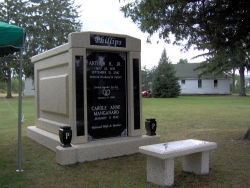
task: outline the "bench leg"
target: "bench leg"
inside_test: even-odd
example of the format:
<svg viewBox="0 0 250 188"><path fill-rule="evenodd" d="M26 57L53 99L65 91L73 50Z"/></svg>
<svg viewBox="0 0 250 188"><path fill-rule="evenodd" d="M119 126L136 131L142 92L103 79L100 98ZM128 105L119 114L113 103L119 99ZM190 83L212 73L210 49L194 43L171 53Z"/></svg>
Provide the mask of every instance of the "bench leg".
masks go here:
<svg viewBox="0 0 250 188"><path fill-rule="evenodd" d="M205 152L196 153L184 156L183 157L183 171L188 172L189 172L202 175L204 174L208 174L209 172L209 151L205 151Z"/></svg>
<svg viewBox="0 0 250 188"><path fill-rule="evenodd" d="M174 184L174 158L167 159L165 160L150 156L147 156L147 181L161 186L170 186Z"/></svg>

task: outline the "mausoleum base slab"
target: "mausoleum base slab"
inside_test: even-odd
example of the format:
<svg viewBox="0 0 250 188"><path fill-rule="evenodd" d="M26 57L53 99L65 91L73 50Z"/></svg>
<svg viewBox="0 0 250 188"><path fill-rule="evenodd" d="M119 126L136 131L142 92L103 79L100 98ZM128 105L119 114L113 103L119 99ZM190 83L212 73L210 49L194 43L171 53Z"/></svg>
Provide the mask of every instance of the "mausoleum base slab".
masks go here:
<svg viewBox="0 0 250 188"><path fill-rule="evenodd" d="M74 145L68 148L61 148L60 143L59 136L55 134L45 131L34 126L27 127L27 136L32 139L53 151L56 152L57 163L61 165L66 165L73 164L78 162L82 162L98 160L126 155L134 154L139 152L139 147L147 145L158 144L160 141L160 135L150 136L145 136L147 135L132 137L121 137L98 140L92 141L82 144Z"/></svg>
<svg viewBox="0 0 250 188"><path fill-rule="evenodd" d="M27 127L27 137L28 137L42 145L55 152L56 152L56 147L60 145L60 140L58 135L51 133L47 131L45 131L36 127L37 126L31 126Z"/></svg>

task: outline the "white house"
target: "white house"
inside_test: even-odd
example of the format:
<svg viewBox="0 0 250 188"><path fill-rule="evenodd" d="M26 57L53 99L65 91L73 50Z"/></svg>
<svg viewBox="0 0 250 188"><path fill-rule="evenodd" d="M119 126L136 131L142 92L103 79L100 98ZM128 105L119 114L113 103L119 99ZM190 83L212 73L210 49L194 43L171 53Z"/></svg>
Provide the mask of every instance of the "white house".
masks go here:
<svg viewBox="0 0 250 188"><path fill-rule="evenodd" d="M32 79L30 78L26 78L25 80L24 95L25 96L34 96L35 94L34 83Z"/></svg>
<svg viewBox="0 0 250 188"><path fill-rule="evenodd" d="M231 78L230 76L225 74L217 75L207 75L201 76L199 79L199 71L194 71L194 69L198 67L201 63L189 63L187 64L173 64L176 70L176 75L179 79L179 83L181 87L181 94L185 95L186 94L216 94L230 94L230 82Z"/></svg>

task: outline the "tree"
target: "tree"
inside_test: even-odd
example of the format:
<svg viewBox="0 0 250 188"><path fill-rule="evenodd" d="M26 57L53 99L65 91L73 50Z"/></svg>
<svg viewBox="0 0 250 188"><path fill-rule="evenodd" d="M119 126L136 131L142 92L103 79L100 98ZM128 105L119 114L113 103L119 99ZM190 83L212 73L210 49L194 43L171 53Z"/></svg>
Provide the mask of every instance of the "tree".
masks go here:
<svg viewBox="0 0 250 188"><path fill-rule="evenodd" d="M174 44L181 45L185 40L184 50L188 50L192 46L199 50L209 49L209 53L202 54L210 60L203 63L204 67L217 72L221 71L225 68L239 68L241 80L241 91L240 95L245 96L244 85L244 70L249 67L249 60L250 38L249 34L250 30L250 0L239 0L235 1L221 0L162 0L164 1L152 0L148 1L136 0L135 2L129 3L121 8L125 15L125 17L129 17L137 24L141 31L149 33L149 39L154 33L159 32L159 38L164 40L169 43L170 41L170 33L174 34L175 38ZM225 60L222 54L226 52L231 61ZM210 59L216 58L211 65ZM238 61L232 61L232 59L236 59Z"/></svg>
<svg viewBox="0 0 250 188"><path fill-rule="evenodd" d="M6 90L6 83L0 80L0 90L5 92Z"/></svg>
<svg viewBox="0 0 250 188"><path fill-rule="evenodd" d="M33 77L34 73L33 65L30 61L30 57L51 49L67 42L69 33L74 32L80 31L82 27L82 23L78 20L80 16L79 11L82 5L74 6L74 0L46 0L42 1L34 0L30 0L30 5L27 12L28 19L28 23L26 27L26 31L30 33L27 36L26 49L26 53L24 56L24 72L27 77Z"/></svg>
<svg viewBox="0 0 250 188"><path fill-rule="evenodd" d="M177 64L188 64L188 60L186 59L179 59L179 63L178 61Z"/></svg>
<svg viewBox="0 0 250 188"><path fill-rule="evenodd" d="M156 69L154 73L153 82L153 88L152 95L157 98L167 98L176 97L180 95L180 91L181 89L179 83L178 84L178 79L175 75L176 71L174 67L171 63L171 62L167 56L166 49L164 49L161 57L159 61L158 67Z"/></svg>
<svg viewBox="0 0 250 188"><path fill-rule="evenodd" d="M148 83L149 85L149 82L152 82L153 76L155 69L155 67L151 68L152 69L147 69L146 66L147 65L143 66L141 71L142 87L142 91L145 91L150 90Z"/></svg>
<svg viewBox="0 0 250 188"><path fill-rule="evenodd" d="M147 90L148 76L148 69L146 67L146 65L142 67L141 74L141 78L142 82L141 80L142 86L142 91L146 91Z"/></svg>
<svg viewBox="0 0 250 188"><path fill-rule="evenodd" d="M11 81L12 77L16 75L18 70L18 66L17 57L16 57L13 55L9 55L9 56L1 58L0 59L0 81L2 81L6 82L7 86L7 94L6 98L12 98L11 90L12 86L11 85Z"/></svg>
<svg viewBox="0 0 250 188"><path fill-rule="evenodd" d="M12 77L12 82L11 91L15 93L18 93L19 91L19 77ZM22 87L24 87L25 83L24 84L24 80L22 80Z"/></svg>
<svg viewBox="0 0 250 188"><path fill-rule="evenodd" d="M246 96L244 75L245 69L245 68L249 69L249 53L245 50L241 49L237 49L236 46L234 47L226 48L218 50L219 51L212 50L205 55L210 57L203 61L199 67L194 70L203 70L202 74L207 74L211 73L215 75L222 74L220 73L225 73L231 75L234 80L235 70L239 68L240 78L240 86L239 95L242 96Z"/></svg>
<svg viewBox="0 0 250 188"><path fill-rule="evenodd" d="M245 134L242 139L246 139L250 140L250 126Z"/></svg>
<svg viewBox="0 0 250 188"><path fill-rule="evenodd" d="M27 4L27 1L18 0L16 1L11 1L7 0L3 2L0 2L0 9L2 10L0 13L0 21L20 26L24 24L21 23L25 23L27 20L25 17L26 8ZM0 58L0 80L1 80L7 83L7 94L6 98L12 98L11 89L11 78L16 75L19 71L19 59L18 55L13 54L15 55L10 55L6 57L2 58Z"/></svg>
<svg viewBox="0 0 250 188"><path fill-rule="evenodd" d="M240 83L239 85L240 81L240 77L237 75L235 75L235 87L234 85L235 89L234 87L234 93L239 93L240 91ZM233 88L233 85L231 85L231 88ZM232 79L232 81L233 81L233 80ZM233 91L232 90L232 92L233 92Z"/></svg>
<svg viewBox="0 0 250 188"><path fill-rule="evenodd" d="M23 57L23 69L25 77L29 77L33 78L34 73L33 70L33 65L30 60L32 56L36 55L50 49L63 44L67 42L68 34L72 32L81 30L82 24L78 19L80 16L78 11L80 6L74 6L74 0L46 0L42 1L34 0L24 1L26 0L21 0L13 1L7 0L0 3L0 7L2 11L0 14L0 20L7 23L16 25L24 28L27 34ZM18 72L18 67L19 62L18 55L6 57L5 59L0 59L0 79L6 81L7 85L7 97L12 97L11 92L11 77L16 75Z"/></svg>

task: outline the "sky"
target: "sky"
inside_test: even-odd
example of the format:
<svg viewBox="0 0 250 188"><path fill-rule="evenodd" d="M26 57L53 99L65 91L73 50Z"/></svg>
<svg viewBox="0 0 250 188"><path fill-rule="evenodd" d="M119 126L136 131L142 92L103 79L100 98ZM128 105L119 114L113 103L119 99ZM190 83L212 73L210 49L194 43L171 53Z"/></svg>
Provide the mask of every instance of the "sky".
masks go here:
<svg viewBox="0 0 250 188"><path fill-rule="evenodd" d="M82 21L83 25L82 31L92 31L108 33L125 34L137 38L141 40L141 67L147 66L145 68L150 69L154 66L158 66L158 62L165 47L167 55L173 64L175 64L181 59L187 59L189 63L195 63L200 62L204 59L201 58L192 60L191 58L204 52L201 51L197 51L190 49L186 54L180 51L181 47L168 44L161 40L157 44L158 38L158 34L154 35L151 39L152 43L150 44L146 43L148 35L147 33L142 33L135 23L134 24L130 18L125 18L123 12L120 11L120 7L127 3L133 1L131 0L113 0L75 0L76 5L82 5L81 10L81 16L80 20Z"/></svg>

